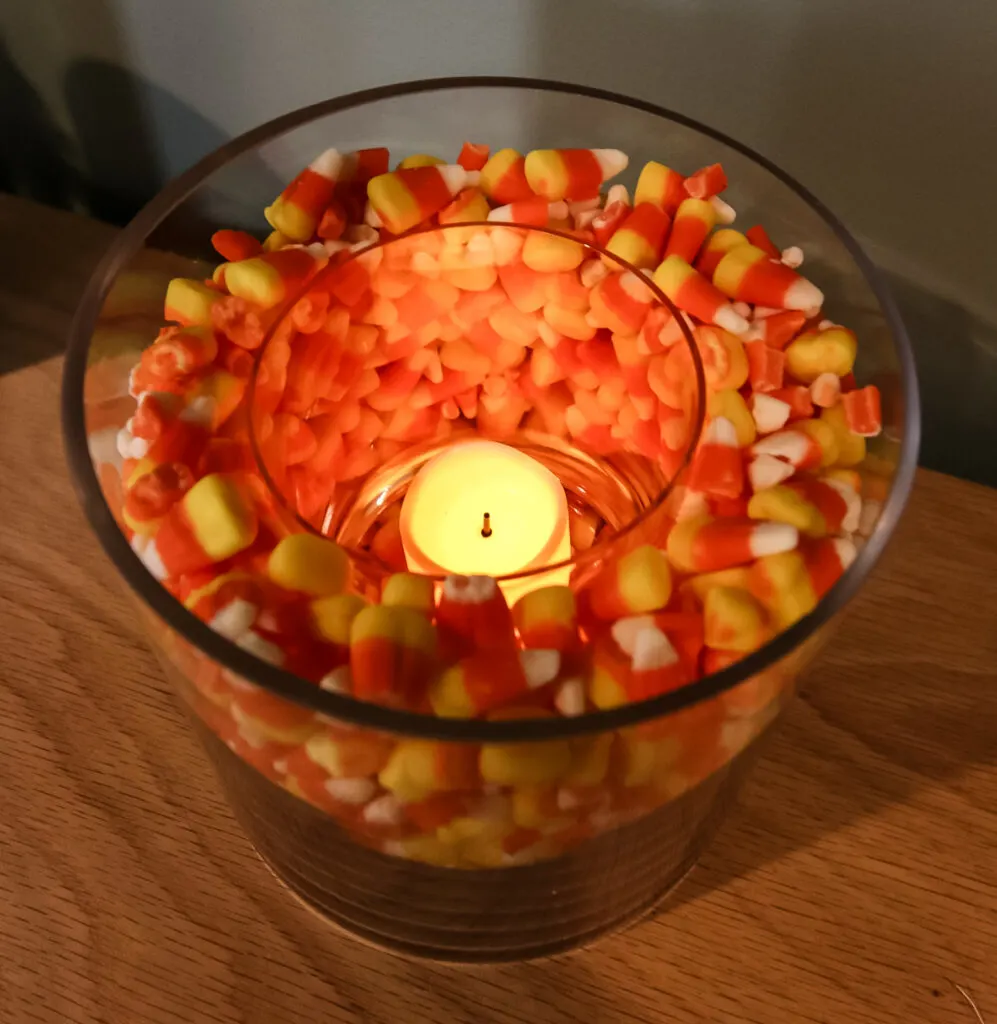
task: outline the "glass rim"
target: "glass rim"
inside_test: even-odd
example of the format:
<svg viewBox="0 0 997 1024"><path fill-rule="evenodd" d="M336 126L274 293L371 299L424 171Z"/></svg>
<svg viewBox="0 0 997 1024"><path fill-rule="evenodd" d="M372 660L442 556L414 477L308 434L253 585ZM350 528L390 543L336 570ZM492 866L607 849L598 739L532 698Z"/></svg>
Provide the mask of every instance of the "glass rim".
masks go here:
<svg viewBox="0 0 997 1024"><path fill-rule="evenodd" d="M915 480L920 436L919 398L913 354L906 331L885 279L840 220L813 194L771 161L721 132L658 105L594 87L534 78L494 76L458 76L417 80L358 91L295 110L263 124L224 144L167 184L119 233L97 266L78 305L69 335L62 380L61 425L71 480L85 516L115 568L143 603L172 629L222 667L280 697L344 723L411 738L464 742L510 743L562 739L625 728L661 718L722 694L783 659L841 611L860 589L891 538ZM314 120L380 100L450 89L517 89L581 96L634 109L689 128L735 151L767 171L814 210L844 246L869 285L887 321L899 357L903 424L900 455L890 491L872 533L853 562L813 611L743 659L718 672L656 697L578 716L512 720L450 719L368 703L328 691L256 657L212 630L153 578L123 535L104 498L89 451L83 390L89 346L105 297L130 257L141 250L150 233L217 171L249 151Z"/></svg>
<svg viewBox="0 0 997 1024"><path fill-rule="evenodd" d="M603 540L596 540L589 548L562 561L495 577L497 583L524 580L560 569L582 567L599 558L611 557L612 550L659 512L672 493L680 476L688 467L705 425L708 393L703 363L692 332L680 310L651 279L636 267L595 243L580 239L568 231L546 227L509 222L472 221L414 229L403 234L365 246L338 263L330 262L292 296L282 303L278 315L269 327L255 356L247 393L250 446L258 469L270 493L305 531L321 536L321 532L295 511L268 469L256 435L252 410L258 373L266 348L298 301L308 296L311 290L350 263L380 249L386 249L399 241L442 232L458 233L475 228L519 230L563 238L579 243L592 256L614 260L623 272L634 273L647 288L650 294L668 309L677 323L693 363L696 391L696 407L689 439L683 446L681 460L669 479L650 503L623 526L613 531ZM389 572L390 568L371 552L343 545L352 560ZM479 435L479 439L490 439L515 446L515 439L495 438ZM444 575L422 574L440 583ZM582 446L578 447L587 455L593 455Z"/></svg>

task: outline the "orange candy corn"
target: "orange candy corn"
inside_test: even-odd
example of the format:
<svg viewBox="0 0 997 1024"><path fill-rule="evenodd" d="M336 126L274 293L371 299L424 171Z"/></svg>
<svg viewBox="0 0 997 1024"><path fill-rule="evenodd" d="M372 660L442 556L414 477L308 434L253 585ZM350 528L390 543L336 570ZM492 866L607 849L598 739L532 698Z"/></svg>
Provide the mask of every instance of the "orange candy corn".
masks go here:
<svg viewBox="0 0 997 1024"><path fill-rule="evenodd" d="M629 700L634 701L644 700L679 688L689 681L688 670L666 634L653 624L638 630L633 639L630 673L624 677L623 686Z"/></svg>
<svg viewBox="0 0 997 1024"><path fill-rule="evenodd" d="M680 256L673 255L666 258L656 270L653 277L654 282L675 305L706 323L714 324L734 334L742 334L749 329L748 321L734 310L727 297Z"/></svg>
<svg viewBox="0 0 997 1024"><path fill-rule="evenodd" d="M721 415L710 420L690 467L687 484L690 489L713 497L736 498L743 493L745 479L743 457L738 444L737 430L730 420Z"/></svg>
<svg viewBox="0 0 997 1024"><path fill-rule="evenodd" d="M247 548L256 537L258 522L255 511L231 479L220 474L213 474L200 479L167 514L149 547L142 555L146 565L159 578L172 577L201 569L230 557Z"/></svg>
<svg viewBox="0 0 997 1024"><path fill-rule="evenodd" d="M563 219L567 216L567 204L562 201L551 202L542 196L531 196L490 210L487 215L487 221L544 227Z"/></svg>
<svg viewBox="0 0 997 1024"><path fill-rule="evenodd" d="M437 622L441 630L461 639L475 649L493 649L512 646L514 639L512 616L502 592L493 578L486 576L469 576L451 575L445 579L437 611Z"/></svg>
<svg viewBox="0 0 997 1024"><path fill-rule="evenodd" d="M659 262L671 222L669 215L659 206L653 203L642 203L634 207L606 244L606 250L638 268L653 267Z"/></svg>
<svg viewBox="0 0 997 1024"><path fill-rule="evenodd" d="M480 171L487 163L490 150L489 145L464 142L456 163L470 171Z"/></svg>
<svg viewBox="0 0 997 1024"><path fill-rule="evenodd" d="M781 309L808 310L819 308L823 302L823 294L816 286L784 265L772 260L764 251L749 243L732 248L718 263L713 273L713 284L724 294L732 299Z"/></svg>
<svg viewBox="0 0 997 1024"><path fill-rule="evenodd" d="M745 341L744 347L747 355L749 367L749 380L755 393L769 393L779 390L783 385L786 358L783 352L776 348L770 346L763 341Z"/></svg>
<svg viewBox="0 0 997 1024"><path fill-rule="evenodd" d="M574 595L569 586L554 585L539 588L526 594L517 601L512 610L513 620L523 645L528 649L548 649L560 651L570 651L578 645L578 634L576 622L576 605Z"/></svg>
<svg viewBox="0 0 997 1024"><path fill-rule="evenodd" d="M663 608L671 597L672 583L668 562L662 551L650 545L644 545L610 563L587 588L589 608L598 618L609 621Z"/></svg>
<svg viewBox="0 0 997 1024"><path fill-rule="evenodd" d="M389 704L409 704L417 699L431 674L436 651L436 631L424 614L411 608L398 606L368 605L353 619L350 632L350 664L353 680L353 692L360 699Z"/></svg>
<svg viewBox="0 0 997 1024"><path fill-rule="evenodd" d="M841 402L844 409L845 421L851 433L863 437L875 437L881 432L882 424L880 393L875 386L868 386L863 388L854 390L842 395Z"/></svg>
<svg viewBox="0 0 997 1024"><path fill-rule="evenodd" d="M783 349L793 340L803 327L806 321L806 314L800 311L785 311L776 313L760 320L756 318L746 336L746 340L759 340L774 348Z"/></svg>
<svg viewBox="0 0 997 1024"><path fill-rule="evenodd" d="M727 179L721 164L717 163L700 169L684 181L684 187L689 196L698 199L703 200L716 195L725 190L727 186Z"/></svg>
<svg viewBox="0 0 997 1024"><path fill-rule="evenodd" d="M676 212L664 256L678 255L689 264L693 264L716 221L716 212L708 202L698 198L689 198L682 202Z"/></svg>
<svg viewBox="0 0 997 1024"><path fill-rule="evenodd" d="M627 156L619 150L607 149L564 149L560 150L533 150L526 156L524 167L526 178L532 191L553 201L562 199L575 200L584 199L598 195L601 184L625 169L628 162Z"/></svg>
<svg viewBox="0 0 997 1024"><path fill-rule="evenodd" d="M616 333L627 335L637 333L645 322L653 301L653 294L642 277L629 271L610 274L595 287L590 294L593 321Z"/></svg>
<svg viewBox="0 0 997 1024"><path fill-rule="evenodd" d="M713 272L720 261L729 251L740 245L748 244L746 237L740 232L730 228L721 228L708 237L695 264L697 270L706 277L712 279Z"/></svg>
<svg viewBox="0 0 997 1024"><path fill-rule="evenodd" d="M493 202L500 205L507 204L532 197L534 193L526 177L525 170L525 158L514 149L507 148L498 151L490 157L480 171L480 188Z"/></svg>
<svg viewBox="0 0 997 1024"><path fill-rule="evenodd" d="M715 520L708 516L697 516L680 522L672 529L667 542L667 555L672 565L681 572L695 573L712 572L746 564L764 556L794 550L797 546L799 538L797 529L784 523L758 522L749 519L729 518Z"/></svg>
<svg viewBox="0 0 997 1024"><path fill-rule="evenodd" d="M289 297L307 281L323 262L306 249L288 248L236 263L226 264L225 284L232 295L263 308L270 308Z"/></svg>
<svg viewBox="0 0 997 1024"><path fill-rule="evenodd" d="M332 200L335 186L343 167L343 158L336 149L328 149L320 155L289 184L271 206L265 209L265 216L274 229L293 241L306 242L313 236L323 212Z"/></svg>
<svg viewBox="0 0 997 1024"><path fill-rule="evenodd" d="M855 545L851 540L839 537L830 537L808 542L801 547L801 552L810 584L817 599L822 599L855 559L857 552Z"/></svg>
<svg viewBox="0 0 997 1024"><path fill-rule="evenodd" d="M668 214L674 213L682 201L690 194L686 191L683 175L660 163L652 161L644 165L639 176L634 195L634 205L650 202L659 206Z"/></svg>
<svg viewBox="0 0 997 1024"><path fill-rule="evenodd" d="M227 229L223 229L215 232L212 236L211 241L212 246L225 261L236 262L260 255L263 251L261 243L253 236L244 231Z"/></svg>
<svg viewBox="0 0 997 1024"><path fill-rule="evenodd" d="M745 231L745 236L751 244L762 250L773 259L779 260L781 256L781 252L778 248L772 241L764 227L760 225L756 225Z"/></svg>
<svg viewBox="0 0 997 1024"><path fill-rule="evenodd" d="M556 678L560 668L560 653L554 650L532 650L518 651L510 647L497 650L477 651L464 658L445 671L430 689L430 701L434 711L442 717L470 717L490 711L511 703L529 691L545 685Z"/></svg>
<svg viewBox="0 0 997 1024"><path fill-rule="evenodd" d="M469 172L459 165L433 165L397 170L374 177L367 183L367 193L371 206L386 228L394 234L400 234L422 223L449 205L455 195L472 182Z"/></svg>

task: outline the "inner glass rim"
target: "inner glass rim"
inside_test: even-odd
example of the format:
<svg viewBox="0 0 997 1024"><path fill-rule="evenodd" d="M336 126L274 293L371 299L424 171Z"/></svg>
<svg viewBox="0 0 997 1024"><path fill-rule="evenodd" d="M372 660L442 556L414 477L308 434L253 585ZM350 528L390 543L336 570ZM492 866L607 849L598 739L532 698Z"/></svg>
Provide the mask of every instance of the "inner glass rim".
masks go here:
<svg viewBox="0 0 997 1024"><path fill-rule="evenodd" d="M906 331L884 277L838 218L803 185L753 149L695 120L652 103L590 86L525 77L457 76L410 81L359 91L295 110L263 124L221 146L165 186L118 235L98 265L84 293L71 326L64 366L61 405L63 440L72 482L87 519L119 573L143 602L171 628L221 666L272 693L314 711L349 724L408 737L463 742L517 742L562 739L623 728L661 718L721 694L784 658L836 615L854 597L880 557L899 520L914 481L920 437L920 407L913 353ZM89 345L105 299L115 279L157 226L215 173L244 154L303 125L338 112L396 97L462 89L515 89L580 96L638 110L692 130L735 151L767 171L817 213L849 253L879 302L898 352L903 405L901 450L890 491L872 533L849 568L811 612L747 657L725 669L658 697L571 717L508 720L450 719L384 707L327 691L254 656L211 629L154 579L123 535L103 495L89 451L83 390Z"/></svg>
<svg viewBox="0 0 997 1024"><path fill-rule="evenodd" d="M577 243L587 250L589 257L605 258L616 262L622 271L633 272L647 287L649 292L669 310L678 324L694 368L697 403L689 440L684 447L681 461L671 477L650 503L623 526L566 560L495 577L500 582L527 579L563 568L584 566L599 558L611 557L610 551L624 543L627 537L660 511L682 473L687 468L700 439L706 416L707 388L702 359L692 333L683 314L650 278L633 265L593 243L580 239L569 231L510 222L474 221L415 229L357 250L347 259L340 262L331 261L291 297L284 301L256 353L247 391L247 413L250 445L257 468L270 492L288 514L306 531L321 536L325 536L292 508L285 494L268 470L257 440L252 411L258 373L266 348L296 304L314 288L349 264L379 249L385 249L400 241L441 232L459 233L474 228L519 230L560 237ZM378 571L390 572L394 571L372 552L342 544L354 561L371 565ZM480 433L477 437L515 446L515 438L492 438ZM439 582L446 576L418 573ZM593 457L597 457L580 445L580 450Z"/></svg>

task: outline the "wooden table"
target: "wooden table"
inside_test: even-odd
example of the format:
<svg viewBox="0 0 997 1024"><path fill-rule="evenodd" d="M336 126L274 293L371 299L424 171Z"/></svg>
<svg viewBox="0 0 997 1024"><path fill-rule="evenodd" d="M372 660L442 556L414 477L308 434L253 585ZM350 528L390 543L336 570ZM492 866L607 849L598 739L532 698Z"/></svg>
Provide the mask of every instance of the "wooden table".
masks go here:
<svg viewBox="0 0 997 1024"><path fill-rule="evenodd" d="M279 1022L643 1022L973 1022L975 1015L955 986L966 988L991 1023L997 1015L997 492L923 471L895 544L808 681L750 788L744 811L730 823L669 911L576 955L523 965L470 970L406 961L353 942L303 910L263 867L222 802L207 762L158 672L130 603L81 517L67 479L56 421L63 339L88 272L113 229L0 196L0 326L6 371L0 387L0 1022L57 1024L275 1024Z"/></svg>

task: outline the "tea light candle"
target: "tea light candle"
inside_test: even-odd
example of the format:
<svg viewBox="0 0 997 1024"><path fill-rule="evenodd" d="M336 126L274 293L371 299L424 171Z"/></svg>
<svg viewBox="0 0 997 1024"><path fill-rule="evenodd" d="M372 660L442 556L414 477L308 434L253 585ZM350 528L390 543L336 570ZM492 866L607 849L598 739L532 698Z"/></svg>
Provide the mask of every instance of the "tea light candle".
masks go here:
<svg viewBox="0 0 997 1024"><path fill-rule="evenodd" d="M556 477L543 465L516 449L483 439L458 445L432 458L416 475L403 502L400 520L402 542L409 570L434 575L453 574L501 576L555 564L571 557L567 503L565 493ZM500 584L510 606L523 594L542 586L569 582L569 567L518 580L504 581Z"/></svg>

